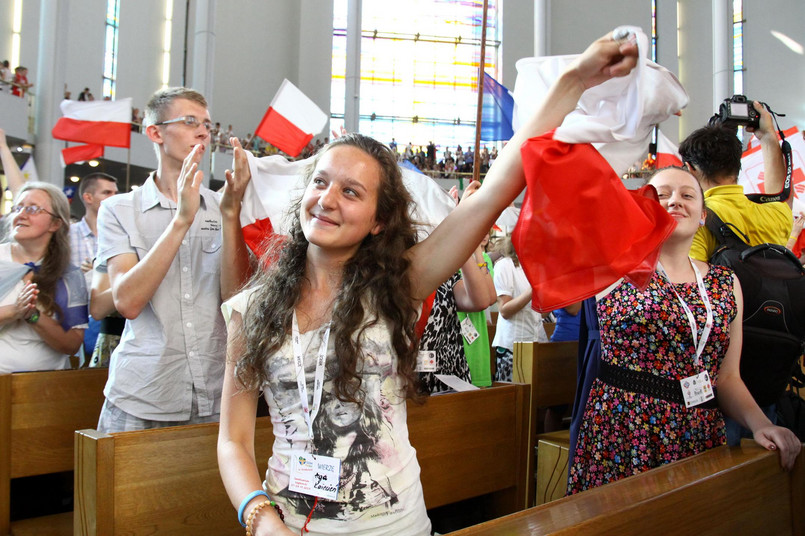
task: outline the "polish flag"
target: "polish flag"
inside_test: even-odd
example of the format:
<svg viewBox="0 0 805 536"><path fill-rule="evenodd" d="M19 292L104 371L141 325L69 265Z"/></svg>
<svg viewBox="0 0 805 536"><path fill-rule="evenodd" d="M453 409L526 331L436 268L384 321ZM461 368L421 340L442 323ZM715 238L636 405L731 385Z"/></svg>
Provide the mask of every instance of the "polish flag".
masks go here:
<svg viewBox="0 0 805 536"><path fill-rule="evenodd" d="M657 151L656 168L659 169L671 166L677 166L681 167L683 163L678 151L678 147L663 134L661 130L658 130L657 135Z"/></svg>
<svg viewBox="0 0 805 536"><path fill-rule="evenodd" d="M315 135L321 132L327 123L328 117L317 105L289 81L285 79L273 99L263 118L255 131L255 135L268 142L292 157L298 156Z"/></svg>
<svg viewBox="0 0 805 536"><path fill-rule="evenodd" d="M63 116L57 122L52 130L52 136L56 139L90 144L130 148L132 98L125 98L120 100L110 101L81 101L63 100L60 106Z"/></svg>
<svg viewBox="0 0 805 536"><path fill-rule="evenodd" d="M79 162L90 160L103 157L104 153L104 146L97 144L84 144L66 148L62 150L62 158L64 166Z"/></svg>
<svg viewBox="0 0 805 536"><path fill-rule="evenodd" d="M526 141L521 148L527 186L518 222L512 237L520 262L532 287L532 307L539 312L552 311L592 296L625 277L639 287L645 286L653 273L662 243L677 224L656 201L656 192L650 185L636 192L627 191L620 178L627 168L645 157L653 127L685 107L689 97L673 73L647 59L648 39L638 27L626 27L636 40L641 55L637 66L628 76L609 80L584 92L575 111L568 115L561 126L549 133ZM517 62L518 75L514 92L517 122L522 125L575 55L521 60Z"/></svg>
<svg viewBox="0 0 805 536"><path fill-rule="evenodd" d="M555 139L571 143L591 142L607 160L620 177L636 162L644 160L654 127L680 111L688 104L689 98L684 88L675 75L663 67L647 59L648 39L639 27L626 26L635 36L640 52L640 61L628 76L611 79L584 92L575 110L568 115L556 131ZM518 73L514 89L515 109L514 128L518 128L528 120L565 68L579 56L576 55L522 58L516 64Z"/></svg>

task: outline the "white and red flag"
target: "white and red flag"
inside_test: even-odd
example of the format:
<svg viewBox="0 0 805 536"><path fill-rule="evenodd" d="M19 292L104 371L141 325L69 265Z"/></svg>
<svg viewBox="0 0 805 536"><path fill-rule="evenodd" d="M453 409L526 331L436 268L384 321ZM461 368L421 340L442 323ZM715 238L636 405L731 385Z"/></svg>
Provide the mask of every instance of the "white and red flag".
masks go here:
<svg viewBox="0 0 805 536"><path fill-rule="evenodd" d="M321 132L327 123L328 117L317 105L289 81L285 78L254 134L292 157L298 156L315 135Z"/></svg>
<svg viewBox="0 0 805 536"><path fill-rule="evenodd" d="M62 153L65 164L103 156L103 146L130 147L132 98L125 98L113 101L81 101L63 100L60 106L63 115L52 128L52 136L56 139L86 144L81 146L66 148Z"/></svg>
<svg viewBox="0 0 805 536"><path fill-rule="evenodd" d="M532 307L539 311L549 311L586 299L624 276L639 286L646 285L655 268L660 246L675 227L675 222L657 202L653 188L647 187L637 192L628 192L620 179L626 169L646 156L653 127L685 107L689 96L672 73L647 59L647 36L637 27L626 27L637 43L640 55L636 68L627 76L609 80L584 92L575 110L553 131L525 142L521 149L527 186L518 223L512 236L516 251L533 290ZM576 56L526 58L517 62L518 76L515 86L516 126L524 123L565 68Z"/></svg>
<svg viewBox="0 0 805 536"><path fill-rule="evenodd" d="M247 151L252 180L248 184L242 201L241 224L246 244L259 256L263 256L264 241L272 235L287 235L291 219L290 210L293 202L300 198L305 188L304 179L305 168L310 164L310 159L290 161L279 155L257 158ZM402 167L403 180L414 201L412 208L412 218L421 225L420 240L425 236L455 208L455 200L433 180L423 174Z"/></svg>
<svg viewBox="0 0 805 536"><path fill-rule="evenodd" d="M673 166L681 167L683 163L678 151L678 147L665 136L661 130L657 130L657 148L656 169Z"/></svg>

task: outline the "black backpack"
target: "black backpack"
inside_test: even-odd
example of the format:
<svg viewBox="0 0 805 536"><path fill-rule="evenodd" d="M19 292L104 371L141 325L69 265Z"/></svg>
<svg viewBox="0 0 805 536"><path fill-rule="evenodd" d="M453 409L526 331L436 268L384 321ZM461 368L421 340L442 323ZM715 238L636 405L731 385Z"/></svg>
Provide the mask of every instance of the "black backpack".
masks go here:
<svg viewBox="0 0 805 536"><path fill-rule="evenodd" d="M743 323L743 343L740 368L742 379L760 407L776 403L785 390L792 376L792 372L802 353L805 340L805 269L792 252L780 245L764 243L755 247L748 245L749 239L732 224L726 224L708 207L706 225L720 244L710 258L710 263L730 267L735 273L741 284L744 302ZM743 241L732 229L743 235Z"/></svg>

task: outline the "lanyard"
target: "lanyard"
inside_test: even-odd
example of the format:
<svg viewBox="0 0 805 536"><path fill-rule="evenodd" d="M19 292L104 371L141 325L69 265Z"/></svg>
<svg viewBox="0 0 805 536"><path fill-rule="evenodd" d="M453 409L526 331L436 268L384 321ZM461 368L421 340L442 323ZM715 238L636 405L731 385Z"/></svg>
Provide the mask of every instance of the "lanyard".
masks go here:
<svg viewBox="0 0 805 536"><path fill-rule="evenodd" d="M713 312L711 302L704 286L703 279L700 272L693 261L689 257L689 261L694 271L697 285L699 293L706 310L706 318L705 325L700 339L698 333L698 327L694 316L688 305L677 292L669 277L660 263L658 263L658 271L667 281L677 298L686 315L691 328L693 342L696 352L694 362L694 366L698 366L700 362L700 358L710 334L713 323Z"/></svg>
<svg viewBox="0 0 805 536"><path fill-rule="evenodd" d="M317 357L314 383L313 406L309 408L304 365L304 357L301 346L301 342L296 313L294 309L292 321L292 339L294 355L294 363L298 389L301 400L304 418L308 428L309 439L313 440L313 423L320 407L324 380L324 373L330 329L329 323L323 336Z"/></svg>

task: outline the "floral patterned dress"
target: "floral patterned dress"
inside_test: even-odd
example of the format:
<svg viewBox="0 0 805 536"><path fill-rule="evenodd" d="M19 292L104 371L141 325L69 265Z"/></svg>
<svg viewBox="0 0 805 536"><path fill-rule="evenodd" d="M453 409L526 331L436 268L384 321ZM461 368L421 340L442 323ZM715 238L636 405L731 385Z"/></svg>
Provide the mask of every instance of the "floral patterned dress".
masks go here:
<svg viewBox="0 0 805 536"><path fill-rule="evenodd" d="M569 474L568 493L575 493L611 482L712 448L725 443L724 421L720 410L692 407L617 388L596 379L591 388ZM707 370L714 385L717 389L718 370L729 345L729 324L736 315L732 272L725 267L711 266L703 279L713 310L714 322L698 367L694 367L695 350L690 325L670 283L656 273L644 292L624 281L597 303L601 326L602 361L623 368L647 372L676 381ZM672 285L688 305L695 316L700 335L705 322L706 312L695 282Z"/></svg>

